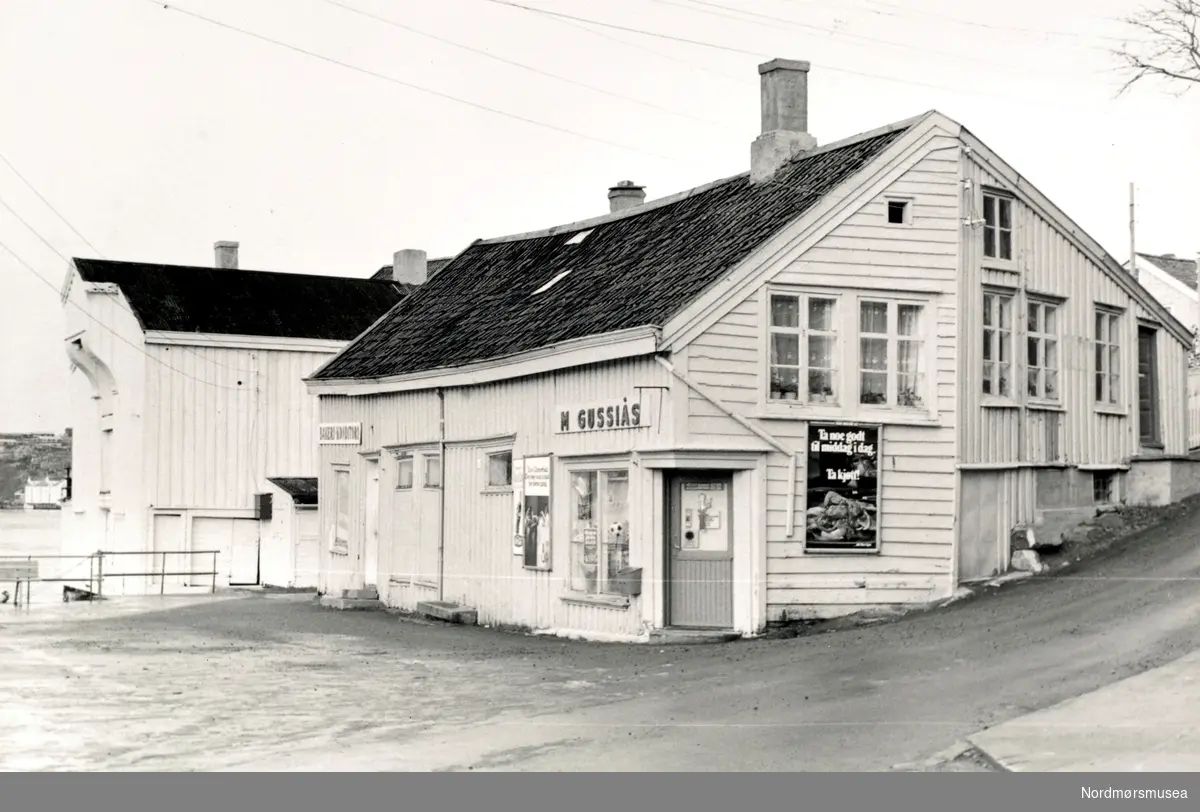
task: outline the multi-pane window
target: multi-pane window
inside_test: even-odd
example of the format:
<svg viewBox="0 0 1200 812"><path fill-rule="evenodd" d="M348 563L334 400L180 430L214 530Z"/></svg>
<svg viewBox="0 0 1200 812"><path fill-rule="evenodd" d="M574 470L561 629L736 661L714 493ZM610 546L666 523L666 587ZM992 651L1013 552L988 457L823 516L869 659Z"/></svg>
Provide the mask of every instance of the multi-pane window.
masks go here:
<svg viewBox="0 0 1200 812"><path fill-rule="evenodd" d="M414 457L410 454L403 454L397 458L397 473L396 488L399 490L407 490L413 488L414 476Z"/></svg>
<svg viewBox="0 0 1200 812"><path fill-rule="evenodd" d="M985 192L983 196L984 226L984 257L1011 261L1013 253L1013 222L1012 217L1013 199L1007 196Z"/></svg>
<svg viewBox="0 0 1200 812"><path fill-rule="evenodd" d="M1026 332L1027 354L1027 391L1030 398L1039 400L1054 401L1059 400L1058 307L1053 303L1030 300L1028 304Z"/></svg>
<svg viewBox="0 0 1200 812"><path fill-rule="evenodd" d="M487 455L487 487L494 488L512 486L512 451L505 451Z"/></svg>
<svg viewBox="0 0 1200 812"><path fill-rule="evenodd" d="M775 400L805 400L812 403L836 403L838 388L836 302L832 297L774 294L771 298L770 327L770 399Z"/></svg>
<svg viewBox="0 0 1200 812"><path fill-rule="evenodd" d="M1119 313L1109 310L1097 308L1095 315L1095 399L1097 403L1107 405L1120 405L1120 350Z"/></svg>
<svg viewBox="0 0 1200 812"><path fill-rule="evenodd" d="M334 469L335 523L335 528L333 544L333 551L344 554L348 553L350 533L350 471L345 469Z"/></svg>
<svg viewBox="0 0 1200 812"><path fill-rule="evenodd" d="M1002 397L1012 397L1011 375L1012 367L1012 321L1013 299L1012 295L996 292L985 292L983 296L982 365L982 393Z"/></svg>
<svg viewBox="0 0 1200 812"><path fill-rule="evenodd" d="M442 484L442 463L440 455L426 455L423 457L424 465L424 474L423 483L425 488L440 488Z"/></svg>
<svg viewBox="0 0 1200 812"><path fill-rule="evenodd" d="M624 470L576 471L571 474L571 590L591 594L615 593L617 573L629 564L630 517L629 502L629 473Z"/></svg>
<svg viewBox="0 0 1200 812"><path fill-rule="evenodd" d="M859 325L859 402L870 405L895 405L903 407L923 407L924 374L921 331L922 306L896 302L864 300L860 302Z"/></svg>

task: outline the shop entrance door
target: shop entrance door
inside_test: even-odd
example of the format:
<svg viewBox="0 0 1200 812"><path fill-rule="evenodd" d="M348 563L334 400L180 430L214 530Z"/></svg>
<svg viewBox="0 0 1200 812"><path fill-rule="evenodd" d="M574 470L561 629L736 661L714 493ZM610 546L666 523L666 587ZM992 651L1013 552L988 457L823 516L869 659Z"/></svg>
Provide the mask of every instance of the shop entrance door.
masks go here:
<svg viewBox="0 0 1200 812"><path fill-rule="evenodd" d="M687 473L670 476L667 485L668 545L666 591L666 624L671 627L702 629L730 629L733 624L732 476L728 474Z"/></svg>

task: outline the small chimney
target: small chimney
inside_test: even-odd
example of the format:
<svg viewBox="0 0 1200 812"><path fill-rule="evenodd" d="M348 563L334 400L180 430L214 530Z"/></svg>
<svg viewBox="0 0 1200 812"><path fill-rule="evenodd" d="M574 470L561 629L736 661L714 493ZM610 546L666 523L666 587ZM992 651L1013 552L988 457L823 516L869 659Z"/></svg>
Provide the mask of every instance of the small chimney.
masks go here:
<svg viewBox="0 0 1200 812"><path fill-rule="evenodd" d="M215 258L215 267L219 269L238 269L238 253L239 243L230 241L219 241L214 244Z"/></svg>
<svg viewBox="0 0 1200 812"><path fill-rule="evenodd" d="M608 190L608 197L610 204L610 212L616 212L639 206L646 200L645 188L637 185L631 180L622 180Z"/></svg>
<svg viewBox="0 0 1200 812"><path fill-rule="evenodd" d="M421 285L427 281L427 252L417 249L404 249L394 253L394 259L392 273L392 280L397 283L415 285Z"/></svg>
<svg viewBox="0 0 1200 812"><path fill-rule="evenodd" d="M807 81L810 63L806 61L775 59L759 66L758 70L761 77L761 135L752 143L750 179L752 183L763 183L773 179L778 170L793 158L816 147L816 140L808 131L808 94Z"/></svg>

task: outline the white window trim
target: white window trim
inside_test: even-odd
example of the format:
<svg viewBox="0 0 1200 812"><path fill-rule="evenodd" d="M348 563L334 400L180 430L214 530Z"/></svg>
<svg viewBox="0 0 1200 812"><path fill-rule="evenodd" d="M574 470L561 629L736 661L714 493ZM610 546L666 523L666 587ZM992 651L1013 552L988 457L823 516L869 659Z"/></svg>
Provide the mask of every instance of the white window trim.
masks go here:
<svg viewBox="0 0 1200 812"><path fill-rule="evenodd" d="M1017 248L1018 230L1017 213L1018 209L1016 196L1005 190L994 187L982 187L978 199L980 221L984 221L978 232L978 247L983 267L1009 271L1017 271ZM987 256L985 250L986 211L985 206L986 197L991 197L1008 200L1010 204L1010 230L1011 237L1010 250L1011 256L1007 258ZM999 251L999 228L997 224L997 235L996 246Z"/></svg>
<svg viewBox="0 0 1200 812"><path fill-rule="evenodd" d="M1022 310L1022 328L1020 332L1022 351L1020 355L1021 375L1023 397L1030 408L1038 409L1059 410L1064 409L1062 395L1065 347L1063 339L1062 322L1065 304L1061 298L1029 292L1025 292ZM1035 397L1028 394L1028 343L1030 338L1052 339L1057 345L1057 365L1054 369L1058 377L1057 395L1053 398L1041 396ZM1039 331L1035 333L1029 329L1028 320L1029 305L1038 305L1053 308L1055 312L1055 330L1051 332Z"/></svg>
<svg viewBox="0 0 1200 812"><path fill-rule="evenodd" d="M415 489L416 481L416 464L417 454L411 451L406 450L393 452L393 456L396 462L394 491L410 492ZM409 485L405 486L400 484L400 472L402 467L405 462L411 463L412 467L411 480Z"/></svg>
<svg viewBox="0 0 1200 812"><path fill-rule="evenodd" d="M937 324L940 295L933 292L912 293L881 290L829 288L814 286L768 285L764 290L763 306L760 313L758 411L757 417L769 419L823 420L832 419L903 425L935 425L939 423L937 348ZM805 400L783 401L770 399L771 299L773 295L809 296L835 299L835 323L838 331L837 372L837 403L810 403ZM925 372L924 407L917 408L859 403L860 391L859 305L862 300L919 305L923 310L918 337L922 342L922 360ZM807 388L806 375L801 381L802 390Z"/></svg>
<svg viewBox="0 0 1200 812"><path fill-rule="evenodd" d="M1125 356L1127 344L1129 346L1128 323L1126 309L1094 301L1088 327L1089 332L1088 367L1090 372L1089 381L1089 398L1096 413L1124 417L1129 415L1129 397L1126 391L1128 384L1127 360ZM1117 371L1117 395L1118 399L1116 403L1103 402L1096 399L1095 390L1095 377L1100 371L1096 365L1095 354L1096 346L1099 342L1099 336L1095 334L1095 324L1096 314L1104 313L1115 317L1118 337L1118 343L1108 342L1107 346L1117 346L1120 367Z"/></svg>
<svg viewBox="0 0 1200 812"><path fill-rule="evenodd" d="M915 198L911 196L899 195L884 195L884 225L893 228L911 228L913 224L914 214ZM900 223L893 223L890 219L890 204L895 202L904 204L904 220Z"/></svg>
<svg viewBox="0 0 1200 812"><path fill-rule="evenodd" d="M1020 352L1024 349L1020 342L1026 332L1020 328L1020 315L1023 299L1019 290L1011 288L1002 288L985 285L979 294L980 318L976 328L979 345L978 355L975 360L976 368L981 376L976 389L984 407L1017 408L1022 400L1016 393L1025 391L1024 387L1017 389L1017 383L1024 381L1024 368L1021 362ZM1011 303L1009 332L1010 336L1009 354L1010 358L1009 381L1009 395L983 392L982 368L985 360L983 356L983 331L985 327L983 316L988 294L1005 298ZM991 363L999 363L998 359L993 359ZM999 325L992 325L996 330Z"/></svg>
<svg viewBox="0 0 1200 812"><path fill-rule="evenodd" d="M353 528L348 528L349 536L344 540L346 545L344 549L338 546L337 527L339 510L338 475L344 473L347 478L348 484L352 485L351 466L343 464L335 464L330 466L332 472L333 508L332 514L333 524L333 532L329 547L329 552L334 555L341 556L349 556L349 550ZM346 515L353 521L349 509ZM352 498L348 495L348 499L352 502Z"/></svg>
<svg viewBox="0 0 1200 812"><path fill-rule="evenodd" d="M444 461L439 453L435 451L424 451L420 453L421 465L421 485L423 489L430 490L441 490L445 481ZM428 470L429 462L434 459L438 460L439 466L439 483L435 485L431 485L429 481Z"/></svg>
<svg viewBox="0 0 1200 812"><path fill-rule="evenodd" d="M482 449L482 461L483 485L481 492L486 494L497 493L513 493L514 485L512 473L512 464L516 461L513 446L499 447L487 449ZM510 480L508 484L494 485L489 482L490 461L492 457L507 454L510 458Z"/></svg>

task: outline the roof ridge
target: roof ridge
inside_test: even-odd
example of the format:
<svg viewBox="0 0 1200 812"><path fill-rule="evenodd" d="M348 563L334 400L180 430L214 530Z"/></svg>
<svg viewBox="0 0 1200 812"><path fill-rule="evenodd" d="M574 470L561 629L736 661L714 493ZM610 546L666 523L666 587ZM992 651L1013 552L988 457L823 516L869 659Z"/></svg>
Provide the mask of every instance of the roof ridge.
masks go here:
<svg viewBox="0 0 1200 812"><path fill-rule="evenodd" d="M750 172L746 171L719 179L623 210L599 215L586 219L535 230L479 240L479 244L490 245L542 238L594 228L605 224L635 217L678 203L724 184L749 176ZM791 162L807 159L907 128L936 113L935 109L918 115L822 145L794 157Z"/></svg>
<svg viewBox="0 0 1200 812"><path fill-rule="evenodd" d="M113 266L140 267L169 270L176 269L190 271L218 271L223 274L245 274L260 275L267 274L308 279L324 279L355 282L371 280L360 277L336 275L321 273L313 274L290 271L283 271L245 268L216 268L212 266L196 265L182 265L169 263L123 260L102 259L83 257L72 257L72 263L95 263Z"/></svg>

